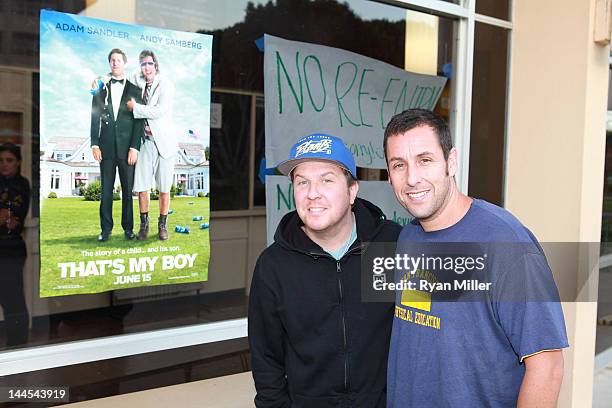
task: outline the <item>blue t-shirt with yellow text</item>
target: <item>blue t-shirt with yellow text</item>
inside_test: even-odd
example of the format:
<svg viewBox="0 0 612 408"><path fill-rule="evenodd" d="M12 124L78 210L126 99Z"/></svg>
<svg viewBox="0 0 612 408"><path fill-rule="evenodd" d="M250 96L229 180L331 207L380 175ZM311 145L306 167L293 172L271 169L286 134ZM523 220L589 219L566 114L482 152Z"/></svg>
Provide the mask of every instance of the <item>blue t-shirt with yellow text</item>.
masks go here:
<svg viewBox="0 0 612 408"><path fill-rule="evenodd" d="M568 346L564 319L553 277L541 247L531 232L506 210L482 200L474 199L466 215L454 225L439 231L425 232L416 221L404 227L398 240L397 252L423 258L422 264L411 273L396 271L396 278L415 281L414 290L405 289L397 293L388 367L388 408L457 407L515 407L525 369L523 359L543 351L560 349ZM446 261L456 270L442 277L439 270ZM486 267L471 274L464 271L466 264L477 269L480 261ZM462 250L477 260L466 262L467 256L458 256ZM438 248L440 253L432 255L432 248ZM447 243L454 243L451 249L444 249ZM427 256L435 266L430 270ZM423 288L420 281L428 282ZM461 243L471 244L461 248ZM438 290L428 291L435 286Z"/></svg>

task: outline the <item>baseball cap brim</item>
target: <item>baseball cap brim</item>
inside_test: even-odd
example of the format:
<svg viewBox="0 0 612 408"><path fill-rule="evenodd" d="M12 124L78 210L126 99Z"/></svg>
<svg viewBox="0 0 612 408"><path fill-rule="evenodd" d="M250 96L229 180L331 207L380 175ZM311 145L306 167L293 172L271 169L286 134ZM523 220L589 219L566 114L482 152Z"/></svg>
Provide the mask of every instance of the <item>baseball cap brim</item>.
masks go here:
<svg viewBox="0 0 612 408"><path fill-rule="evenodd" d="M329 163L334 164L348 172L354 178L354 176L348 168L338 161L336 160L321 158L309 158L304 158L287 160L281 163L277 166L277 170L284 175L289 176L296 167L300 164L304 162L311 161L324 161Z"/></svg>

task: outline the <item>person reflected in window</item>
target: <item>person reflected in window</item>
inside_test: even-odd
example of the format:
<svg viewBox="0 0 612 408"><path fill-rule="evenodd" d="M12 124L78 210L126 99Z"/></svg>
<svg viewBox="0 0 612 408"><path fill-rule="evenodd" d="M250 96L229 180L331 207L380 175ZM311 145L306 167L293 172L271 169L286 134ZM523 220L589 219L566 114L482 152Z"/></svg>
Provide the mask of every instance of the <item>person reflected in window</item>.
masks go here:
<svg viewBox="0 0 612 408"><path fill-rule="evenodd" d="M7 347L27 343L29 317L24 295L23 274L23 268L26 258L26 246L22 236L25 219L29 209L31 192L29 182L20 174L21 154L19 147L11 143L6 143L0 146L0 263L2 267L0 273L0 304L3 308L5 325L7 336Z"/></svg>

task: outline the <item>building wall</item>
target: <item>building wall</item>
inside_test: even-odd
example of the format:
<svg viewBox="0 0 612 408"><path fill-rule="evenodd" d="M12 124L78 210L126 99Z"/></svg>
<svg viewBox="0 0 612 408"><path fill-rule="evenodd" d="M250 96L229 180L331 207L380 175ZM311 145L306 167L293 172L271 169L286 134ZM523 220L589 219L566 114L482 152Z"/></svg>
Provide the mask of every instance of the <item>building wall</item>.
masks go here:
<svg viewBox="0 0 612 408"><path fill-rule="evenodd" d="M505 190L505 206L522 220L542 241L599 241L605 138L605 118L608 83L608 47L597 46L592 40L595 0L514 0L513 36ZM214 277L205 292L248 288L250 275L257 256L265 246L265 214L263 210L214 214L211 228L212 254L210 273ZM566 373L559 406L589 407L592 385L596 306L595 302L565 303L565 309L571 348L565 352ZM0 86L10 97L0 101L3 110L24 112L24 133L31 134L31 106L23 102L30 100L32 85L27 72L3 68L0 72ZM65 297L54 302L27 299L34 315L105 306L109 298L103 294L89 297ZM569 263L561 253L548 257L555 270L562 270L556 275L561 292L572 291L582 274L589 273L581 263ZM87 15L133 23L127 16L134 16L135 2L124 3L113 0L102 5L90 0ZM37 256L31 256L26 267L26 287L31 288L30 293L38 293L35 270L38 266ZM26 233L31 255L37 255L38 233L31 220ZM24 150L24 167L30 168L32 162L30 140L26 138L28 148ZM121 3L119 14L112 13L111 3ZM583 295L588 301L594 287L590 286ZM240 271L238 275L227 274L228 269Z"/></svg>
<svg viewBox="0 0 612 408"><path fill-rule="evenodd" d="M594 12L596 0L516 0L514 14L505 195L505 206L521 219L542 241L575 242L598 242L600 234L608 81L609 47L593 43ZM590 271L587 260L598 256L598 245L589 245L580 255L577 262L567 262L561 253L548 254L562 295L580 287L580 302L563 302L571 348L565 351L565 374L559 407L585 407L591 405L596 318L597 269ZM589 274L590 278L582 288L580 282Z"/></svg>

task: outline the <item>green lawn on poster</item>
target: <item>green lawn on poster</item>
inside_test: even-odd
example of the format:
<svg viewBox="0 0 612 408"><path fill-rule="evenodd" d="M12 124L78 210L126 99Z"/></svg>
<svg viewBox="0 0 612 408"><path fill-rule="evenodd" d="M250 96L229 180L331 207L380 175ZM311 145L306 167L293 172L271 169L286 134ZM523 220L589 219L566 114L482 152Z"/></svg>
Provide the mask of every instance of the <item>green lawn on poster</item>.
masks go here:
<svg viewBox="0 0 612 408"><path fill-rule="evenodd" d="M208 279L208 261L210 252L209 229L200 229L200 223L209 222L209 198L199 197L176 197L171 200L171 209L173 213L168 216L169 241L159 241L157 237L157 225L158 201L152 201L150 206L151 222L149 239L145 241L126 241L120 224L121 210L121 200L114 201L113 209L114 229L108 242L100 243L96 241L100 231L99 220L99 202L86 201L82 198L68 198L44 199L41 208L40 232L41 262L41 274L40 293L42 297L83 293L94 293L131 287L204 281ZM62 278L57 264L64 262L82 262L123 258L127 267L130 258L149 257L159 257L150 281L140 283L114 284L117 277L130 275L127 270L122 274L113 274L107 266L104 275L90 275L86 277ZM197 254L193 267L178 271L174 268L161 271L160 262L162 255ZM134 198L135 234L139 230L138 201ZM175 232L175 225L189 226L190 234L184 234ZM90 255L103 250L116 252L123 251L125 255ZM193 221L193 216L203 216L203 221Z"/></svg>

